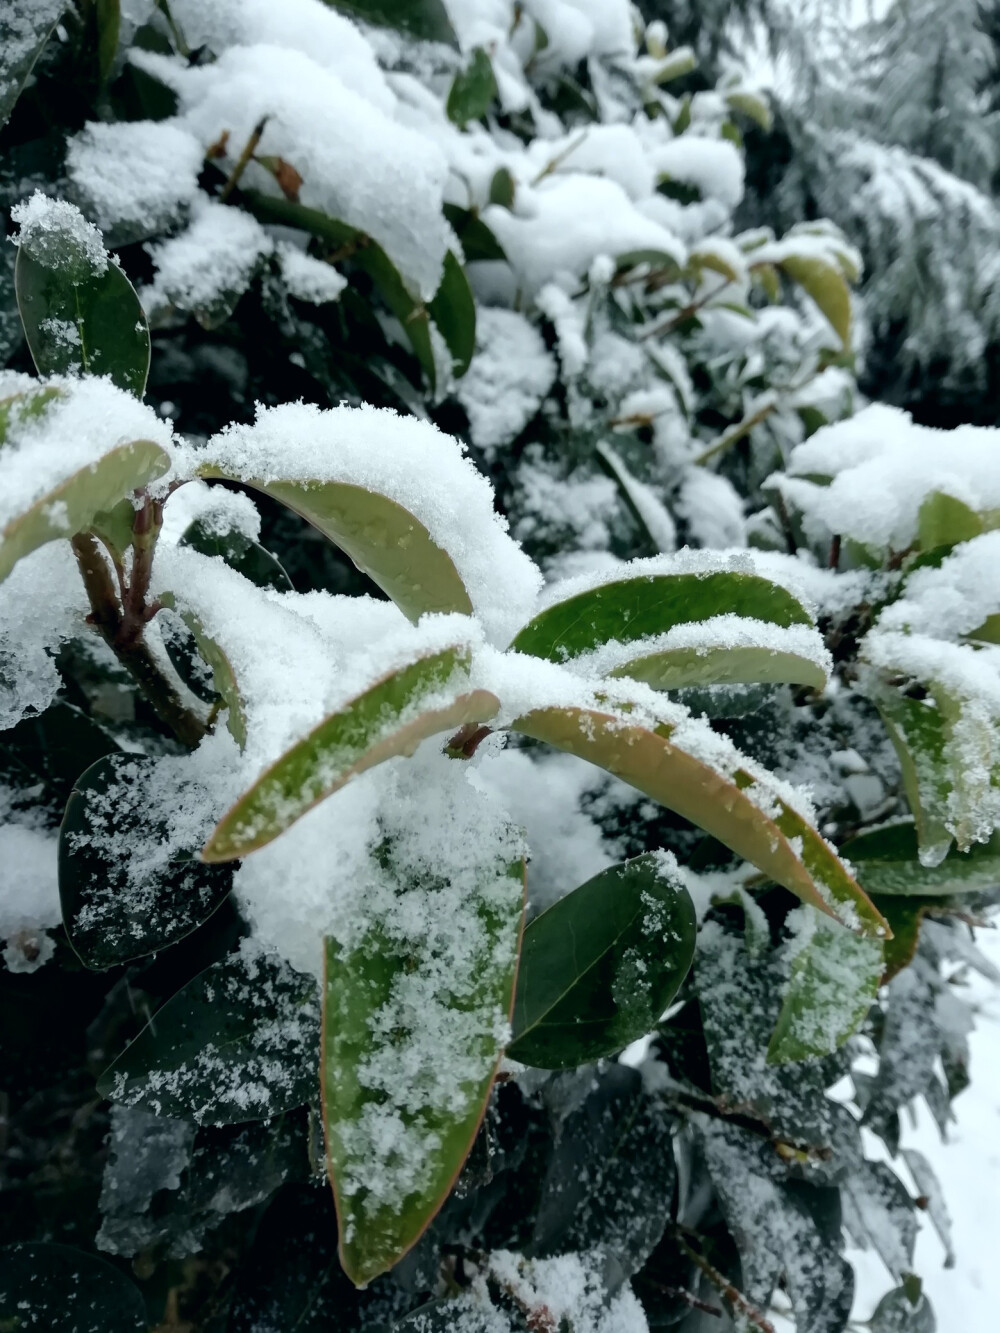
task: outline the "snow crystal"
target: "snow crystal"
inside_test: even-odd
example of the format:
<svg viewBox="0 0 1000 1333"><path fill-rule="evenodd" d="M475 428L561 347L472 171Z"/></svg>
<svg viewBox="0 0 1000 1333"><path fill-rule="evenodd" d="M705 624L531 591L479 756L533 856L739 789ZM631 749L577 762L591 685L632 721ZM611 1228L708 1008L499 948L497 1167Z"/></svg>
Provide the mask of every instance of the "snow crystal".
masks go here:
<svg viewBox="0 0 1000 1333"><path fill-rule="evenodd" d="M174 224L198 195L198 177L203 165L203 149L190 133L171 121L139 121L131 122L90 122L67 145L67 173L82 206L103 230L118 229L128 240Z"/></svg>
<svg viewBox="0 0 1000 1333"><path fill-rule="evenodd" d="M291 404L259 411L253 426L232 426L213 438L203 457L229 474L246 480L337 481L368 488L401 504L426 528L434 542L449 553L487 632L501 640L526 619L541 579L535 566L507 534L505 521L494 512L492 489L463 454L463 446L428 422L402 417L388 409L339 407L325 411L307 404Z"/></svg>
<svg viewBox="0 0 1000 1333"><path fill-rule="evenodd" d="M555 366L541 336L524 316L514 311L486 307L477 313L476 352L468 371L458 384L457 395L469 418L472 442L489 455L518 436L537 411L555 379Z"/></svg>
<svg viewBox="0 0 1000 1333"><path fill-rule="evenodd" d="M554 1327L570 1327L577 1333L648 1333L648 1326L640 1303L627 1285L609 1301L602 1275L601 1255L587 1253L562 1255L553 1258L529 1260L510 1251L495 1251L489 1257L490 1271L496 1282L513 1296L520 1308L535 1312L543 1311Z"/></svg>
<svg viewBox="0 0 1000 1333"><path fill-rule="evenodd" d="M100 231L70 202L52 199L37 189L29 199L11 207L11 218L20 228L11 239L41 264L63 272L72 283L103 274L107 270L108 260Z"/></svg>

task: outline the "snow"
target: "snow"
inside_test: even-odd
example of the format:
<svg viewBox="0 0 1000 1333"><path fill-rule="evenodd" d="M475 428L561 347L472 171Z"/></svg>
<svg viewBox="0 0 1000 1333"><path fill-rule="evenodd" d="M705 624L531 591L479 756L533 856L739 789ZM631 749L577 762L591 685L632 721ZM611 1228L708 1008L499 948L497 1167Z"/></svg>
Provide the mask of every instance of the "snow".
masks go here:
<svg viewBox="0 0 1000 1333"><path fill-rule="evenodd" d="M21 822L6 822L0 826L0 940L7 941L2 956L11 972L31 972L51 958L55 946L45 930L58 926L62 919L58 891L57 866L57 838L52 832ZM8 818L6 790L0 785L0 812Z"/></svg>
<svg viewBox="0 0 1000 1333"><path fill-rule="evenodd" d="M449 554L488 633L500 639L511 634L526 619L542 578L533 564L507 534L505 521L494 512L491 487L464 456L461 446L430 423L400 416L388 409L337 407L326 412L307 404L291 404L259 411L253 426L232 426L211 440L203 456L192 456L192 463L210 462L234 477L265 482L276 479L310 482L337 481L364 487L396 501L424 525L433 540Z"/></svg>
<svg viewBox="0 0 1000 1333"><path fill-rule="evenodd" d="M29 199L13 206L10 217L20 227L11 240L39 262L64 273L72 283L103 274L107 270L108 259L99 230L70 202L51 198L36 189Z"/></svg>
<svg viewBox="0 0 1000 1333"><path fill-rule="evenodd" d="M67 175L85 213L102 229L123 233L125 240L176 224L198 196L198 177L203 165L203 147L182 127L169 121L90 122L67 146Z"/></svg>
<svg viewBox="0 0 1000 1333"><path fill-rule="evenodd" d="M287 243L278 246L278 253L282 275L290 294L298 299L318 305L338 300L347 285L346 279L331 265L308 254L296 246Z"/></svg>
<svg viewBox="0 0 1000 1333"><path fill-rule="evenodd" d="M468 414L472 442L489 456L516 438L538 410L555 379L555 365L538 331L523 315L511 310L486 307L477 313L476 352L465 376L458 382L457 397Z"/></svg>
<svg viewBox="0 0 1000 1333"><path fill-rule="evenodd" d="M744 184L744 165L742 156L729 140L711 139L693 134L686 134L662 144L651 153L652 163L660 178L680 182L697 188L704 199L715 199L729 210L734 209L742 199Z"/></svg>
<svg viewBox="0 0 1000 1333"><path fill-rule="evenodd" d="M167 302L183 310L206 314L244 291L261 259L272 251L272 242L262 227L248 213L211 201L201 199L192 211L191 225L182 233L149 247L157 271L153 284L142 291L144 307L152 313Z"/></svg>

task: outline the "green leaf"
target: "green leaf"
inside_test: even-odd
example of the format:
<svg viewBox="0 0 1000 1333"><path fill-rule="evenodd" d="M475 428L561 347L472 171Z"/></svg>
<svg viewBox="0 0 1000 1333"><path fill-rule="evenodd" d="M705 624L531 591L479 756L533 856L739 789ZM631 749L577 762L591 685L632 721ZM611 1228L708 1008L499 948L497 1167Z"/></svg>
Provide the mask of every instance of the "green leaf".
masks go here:
<svg viewBox="0 0 1000 1333"><path fill-rule="evenodd" d="M628 643L667 632L673 625L696 622L733 612L784 627L796 624L812 625L812 618L800 602L786 589L757 574L724 571L701 574L656 574L634 576L593 588L548 607L520 630L510 646L516 651L560 662L591 651L608 641Z"/></svg>
<svg viewBox="0 0 1000 1333"><path fill-rule="evenodd" d="M106 84L110 76L117 51L121 21L120 0L95 0L95 16L98 34L98 59L101 84Z"/></svg>
<svg viewBox="0 0 1000 1333"><path fill-rule="evenodd" d="M468 121L482 119L497 94L497 86L490 57L482 47L476 47L469 64L455 75L446 103L447 115L452 122L463 128Z"/></svg>
<svg viewBox="0 0 1000 1333"><path fill-rule="evenodd" d="M150 340L147 319L134 289L119 265L109 259L103 272L87 260L67 230L56 254L21 243L14 272L17 300L31 354L40 375L71 373L109 376L118 387L143 398L150 362Z"/></svg>
<svg viewBox="0 0 1000 1333"><path fill-rule="evenodd" d="M404 846L397 864L390 851L384 868L392 886L392 905L376 912L357 931L350 948L327 939L322 1054L322 1097L329 1169L339 1221L341 1262L346 1273L359 1287L389 1269L416 1243L449 1194L481 1125L501 1052L502 1024L510 1017L523 910L523 864L507 866L486 861L456 879L436 883L425 862L408 864Z"/></svg>
<svg viewBox="0 0 1000 1333"><path fill-rule="evenodd" d="M283 592L295 591L291 579L277 558L262 546L237 530L220 531L208 528L202 520L196 519L185 531L178 545L190 547L205 556L219 558L258 587Z"/></svg>
<svg viewBox="0 0 1000 1333"><path fill-rule="evenodd" d="M740 112L757 123L765 132L769 132L773 125L773 117L770 106L766 99L757 94L741 90L728 92L724 95L726 102L732 109Z"/></svg>
<svg viewBox="0 0 1000 1333"><path fill-rule="evenodd" d="M266 845L314 806L361 773L394 756L412 753L423 738L470 723L487 721L498 712L499 700L484 690L468 690L468 655L462 648L449 648L393 671L342 708L329 715L301 740L287 750L224 815L201 852L205 862L230 861Z"/></svg>
<svg viewBox="0 0 1000 1333"><path fill-rule="evenodd" d="M933 696L917 700L888 685L880 685L872 690L871 695L899 758L907 800L914 816L920 849L927 861L942 860L952 843L951 821L952 817L951 800L955 785L947 754L949 734L947 718Z"/></svg>
<svg viewBox="0 0 1000 1333"><path fill-rule="evenodd" d="M391 28L418 39L441 42L457 48L458 42L442 0L324 0L328 5L364 22Z"/></svg>
<svg viewBox="0 0 1000 1333"><path fill-rule="evenodd" d="M64 1245L44 1243L13 1244L0 1249L0 1329L5 1333L42 1332L59 1329L74 1333L141 1333L148 1328L145 1303L139 1290L120 1270L102 1258Z"/></svg>
<svg viewBox="0 0 1000 1333"><path fill-rule="evenodd" d="M936 1321L932 1307L926 1297L920 1294L916 1302L911 1302L905 1288L901 1286L887 1293L880 1301L870 1320L871 1333L936 1333Z"/></svg>
<svg viewBox="0 0 1000 1333"><path fill-rule="evenodd" d="M437 292L429 304L430 315L453 357L453 372L457 379L464 375L469 368L475 349L476 313L475 300L464 268L453 252L449 251L445 258L441 283Z"/></svg>
<svg viewBox="0 0 1000 1333"><path fill-rule="evenodd" d="M481 261L506 260L506 255L492 231L473 210L462 208L456 204L444 203L443 213L455 232L461 245L467 263Z"/></svg>
<svg viewBox="0 0 1000 1333"><path fill-rule="evenodd" d="M0 732L0 784L19 791L32 788L34 804L44 809L58 822L61 818L75 782L82 772L100 759L118 749L114 739L88 715L70 704L58 702L39 715L25 718L12 728Z"/></svg>
<svg viewBox="0 0 1000 1333"><path fill-rule="evenodd" d="M8 0L0 10L0 129L5 125L40 53L46 44L66 6L66 0Z"/></svg>
<svg viewBox="0 0 1000 1333"><path fill-rule="evenodd" d="M850 347L852 314L849 288L840 270L833 263L815 256L791 255L779 260L778 265L785 274L800 285L818 306L839 337L845 350Z"/></svg>
<svg viewBox="0 0 1000 1333"><path fill-rule="evenodd" d="M247 952L234 954L210 966L168 1000L129 1046L100 1076L97 1086L101 1095L126 1106L142 1108L160 1116L194 1119L200 1124L219 1125L266 1119L289 1111L313 1098L318 1090L319 998L315 978L297 972L275 956Z"/></svg>
<svg viewBox="0 0 1000 1333"><path fill-rule="evenodd" d="M770 1063L782 1063L833 1054L860 1026L874 1003L884 966L883 947L880 940L858 936L811 909L799 909L809 915L806 925L809 937L797 943L783 1005L766 1054Z"/></svg>
<svg viewBox="0 0 1000 1333"><path fill-rule="evenodd" d="M801 684L822 692L827 682L826 672L816 661L793 652L785 652L764 646L678 648L635 657L607 673L613 677L628 677L647 683L656 689L671 690L694 685L773 683Z"/></svg>
<svg viewBox="0 0 1000 1333"><path fill-rule="evenodd" d="M489 202L509 209L513 207L516 191L516 183L512 174L507 167L499 167L491 179L489 194Z"/></svg>
<svg viewBox="0 0 1000 1333"><path fill-rule="evenodd" d="M654 1029L687 974L693 958L697 925L693 902L672 868L654 853L609 868L559 900L526 927L522 948L513 1024L514 1038L509 1050L511 1058L536 1067L569 1069L612 1054Z"/></svg>
<svg viewBox="0 0 1000 1333"><path fill-rule="evenodd" d="M920 863L916 825L907 821L865 832L843 845L842 853L855 866L859 882L869 893L895 897L944 898L990 891L1000 885L1000 833L994 834L988 843L974 845L967 853L952 848L944 859L934 866Z"/></svg>
<svg viewBox="0 0 1000 1333"><path fill-rule="evenodd" d="M663 726L654 731L614 715L577 707L537 709L514 722L511 728L592 762L694 823L803 900L858 932L881 937L887 932L885 922L824 839L776 793L761 784L760 799L775 811L772 819L748 794L758 783L741 769L730 780L705 761L671 743L669 727Z"/></svg>
<svg viewBox="0 0 1000 1333"><path fill-rule="evenodd" d="M926 552L942 546L951 546L982 534L988 528L982 517L963 502L944 492L934 491L927 495L921 504L918 516L918 541L921 550Z"/></svg>
<svg viewBox="0 0 1000 1333"><path fill-rule="evenodd" d="M162 594L161 599L164 606L175 608L193 637L198 653L211 671L214 690L222 699L227 709L227 727L240 749L245 749L247 738L247 723L246 710L236 674L229 657L213 637L209 635L198 616L178 602L174 594ZM185 667L176 649L172 651L168 640L167 650L179 674L196 694L195 682L189 680Z"/></svg>
<svg viewBox="0 0 1000 1333"><path fill-rule="evenodd" d="M424 525L406 509L386 496L357 485L337 482L285 481L236 476L205 462L198 470L202 477L235 479L282 502L318 529L335 544L414 622L426 612L472 612L472 602L449 554L434 542Z"/></svg>
<svg viewBox="0 0 1000 1333"><path fill-rule="evenodd" d="M121 839L154 847L166 837L166 824L157 818L149 792L156 784L157 760L141 755L112 753L97 761L77 779L66 807L59 838L59 889L64 925L73 948L88 968L103 969L147 955L181 940L214 913L230 892L234 868L204 865L194 857L195 848L180 850L167 857L136 865L122 857Z"/></svg>
<svg viewBox="0 0 1000 1333"><path fill-rule="evenodd" d="M19 560L47 542L72 536L90 527L97 515L112 508L134 490L144 486L168 470L171 459L161 447L149 441L137 440L114 448L94 463L81 469L46 493L29 508L10 521L0 532L0 581L4 580ZM0 489L3 485L3 441L17 437L18 424L26 424L42 415L53 400L64 395L60 390L46 388L29 391L0 403Z"/></svg>

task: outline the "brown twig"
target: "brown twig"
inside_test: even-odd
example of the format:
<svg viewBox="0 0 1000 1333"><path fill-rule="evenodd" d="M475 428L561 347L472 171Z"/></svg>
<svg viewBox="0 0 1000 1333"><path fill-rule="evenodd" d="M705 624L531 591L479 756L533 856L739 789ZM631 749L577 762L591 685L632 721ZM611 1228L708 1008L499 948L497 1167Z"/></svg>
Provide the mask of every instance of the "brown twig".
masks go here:
<svg viewBox="0 0 1000 1333"><path fill-rule="evenodd" d="M260 142L269 117L265 116L257 123L218 196L219 202L225 202L238 184L247 166L253 157Z"/></svg>
<svg viewBox="0 0 1000 1333"><path fill-rule="evenodd" d="M754 1307L743 1294L699 1252L689 1245L683 1234L687 1229L676 1225L673 1229L675 1238L682 1249L701 1272L719 1291L722 1296L734 1309L739 1311L746 1319L763 1333L775 1333L774 1326L763 1313ZM696 1233L687 1233L700 1240Z"/></svg>
<svg viewBox="0 0 1000 1333"><path fill-rule="evenodd" d="M656 337L672 331L706 306L732 284L729 279L707 292L702 296L692 301L660 324L655 324L643 331L639 336L640 340Z"/></svg>
<svg viewBox="0 0 1000 1333"><path fill-rule="evenodd" d="M445 752L449 757L468 760L472 758L481 743L492 733L490 727L474 723L465 723L448 742L445 748Z"/></svg>

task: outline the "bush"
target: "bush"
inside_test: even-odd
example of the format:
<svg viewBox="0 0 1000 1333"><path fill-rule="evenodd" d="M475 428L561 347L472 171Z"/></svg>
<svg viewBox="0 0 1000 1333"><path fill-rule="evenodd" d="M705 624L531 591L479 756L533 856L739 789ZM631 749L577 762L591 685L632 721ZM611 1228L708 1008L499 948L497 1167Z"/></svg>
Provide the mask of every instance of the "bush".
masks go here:
<svg viewBox="0 0 1000 1333"><path fill-rule="evenodd" d="M767 104L740 82L684 92L694 61L654 24L635 35L627 5L287 4L13 6L0 86L15 246L0 384L0 909L14 1144L0 1314L12 1327L405 1330L764 1328L779 1285L800 1333L845 1327L854 1291L843 1238L877 1250L897 1283L872 1327L934 1327L912 1266L916 1206L940 1194L919 1154L897 1158L900 1108L922 1094L943 1126L965 1076L965 1017L942 964L981 965L967 930L997 897L995 514L993 436L968 429L943 438L878 405L851 416L854 252L830 223L732 235L741 188L740 117L767 124ZM861 1126L880 1136L921 1199L889 1164L865 1159Z"/></svg>

